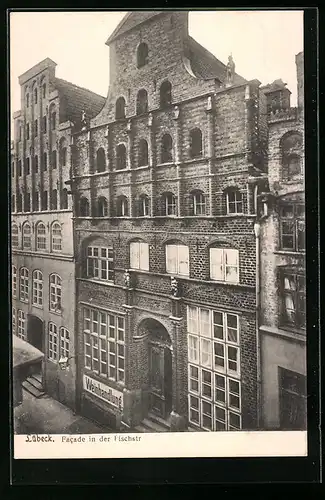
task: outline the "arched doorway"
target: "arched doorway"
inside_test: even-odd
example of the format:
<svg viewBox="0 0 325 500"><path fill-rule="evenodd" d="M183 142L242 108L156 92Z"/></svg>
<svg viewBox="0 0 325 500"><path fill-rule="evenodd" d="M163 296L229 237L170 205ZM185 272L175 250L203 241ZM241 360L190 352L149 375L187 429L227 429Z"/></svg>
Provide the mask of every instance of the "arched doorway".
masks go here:
<svg viewBox="0 0 325 500"><path fill-rule="evenodd" d="M172 346L170 337L165 327L159 321L152 319L147 319L142 324L142 328L146 330L148 335L148 375L149 397L149 411L164 419L168 417L172 408Z"/></svg>
<svg viewBox="0 0 325 500"><path fill-rule="evenodd" d="M27 332L27 339L29 343L39 350L43 352L44 349L43 344L43 322L41 319L34 315L28 315Z"/></svg>

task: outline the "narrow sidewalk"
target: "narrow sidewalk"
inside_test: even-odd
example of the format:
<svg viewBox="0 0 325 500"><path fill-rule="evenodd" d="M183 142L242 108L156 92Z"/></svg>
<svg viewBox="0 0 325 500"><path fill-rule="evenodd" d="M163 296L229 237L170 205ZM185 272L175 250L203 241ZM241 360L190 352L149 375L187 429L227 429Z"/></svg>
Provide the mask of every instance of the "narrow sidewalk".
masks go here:
<svg viewBox="0 0 325 500"><path fill-rule="evenodd" d="M89 434L108 433L113 431L107 428L104 428L89 420L79 415L74 414L72 410L50 397L46 395L38 399L31 395L27 391L23 390L23 400L22 404L14 409L14 434Z"/></svg>

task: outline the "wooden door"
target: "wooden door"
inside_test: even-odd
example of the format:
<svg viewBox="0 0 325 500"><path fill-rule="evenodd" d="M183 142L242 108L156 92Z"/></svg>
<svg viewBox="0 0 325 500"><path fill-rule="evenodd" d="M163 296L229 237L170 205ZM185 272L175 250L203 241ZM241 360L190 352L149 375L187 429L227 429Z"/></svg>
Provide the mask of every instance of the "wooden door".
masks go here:
<svg viewBox="0 0 325 500"><path fill-rule="evenodd" d="M171 383L172 379L171 364L171 352L166 346L155 344L149 344L149 376L150 390L149 401L150 411L156 414L162 418L166 418L171 410L172 385Z"/></svg>

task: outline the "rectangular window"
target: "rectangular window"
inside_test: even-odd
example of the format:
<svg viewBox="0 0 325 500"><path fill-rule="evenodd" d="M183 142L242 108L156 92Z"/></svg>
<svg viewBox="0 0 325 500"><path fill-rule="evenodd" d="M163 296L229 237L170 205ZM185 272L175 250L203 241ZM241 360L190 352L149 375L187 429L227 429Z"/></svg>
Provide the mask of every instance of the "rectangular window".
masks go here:
<svg viewBox="0 0 325 500"><path fill-rule="evenodd" d="M131 269L138 269L142 270L149 271L149 244L142 242L130 242L130 265Z"/></svg>
<svg viewBox="0 0 325 500"><path fill-rule="evenodd" d="M70 342L70 336L69 332L66 328L62 327L60 330L60 357L69 358Z"/></svg>
<svg viewBox="0 0 325 500"><path fill-rule="evenodd" d="M233 249L215 248L210 248L210 278L213 280L223 281L231 283L239 283L239 254L238 250Z"/></svg>
<svg viewBox="0 0 325 500"><path fill-rule="evenodd" d="M93 247L91 246L87 248L87 277L107 281L113 281L114 277L113 262L113 248L97 247Z"/></svg>
<svg viewBox="0 0 325 500"><path fill-rule="evenodd" d="M289 273L283 273L282 278L282 321L284 325L300 328L305 328L306 324L306 297L305 276L301 274Z"/></svg>
<svg viewBox="0 0 325 500"><path fill-rule="evenodd" d="M34 271L33 274L33 305L35 305L41 307L43 306L43 276L41 272L39 271Z"/></svg>
<svg viewBox="0 0 325 500"><path fill-rule="evenodd" d="M54 323L50 322L49 325L48 347L48 358L52 361L58 361L58 331L57 333L58 328L57 327Z"/></svg>
<svg viewBox="0 0 325 500"><path fill-rule="evenodd" d="M26 333L25 326L26 316L24 311L20 310L18 310L18 325L17 336L23 340L26 340Z"/></svg>
<svg viewBox="0 0 325 500"><path fill-rule="evenodd" d="M297 252L305 250L305 213L304 204L300 203L293 203L291 204L283 204L280 208L280 245L282 250L297 251Z"/></svg>
<svg viewBox="0 0 325 500"><path fill-rule="evenodd" d="M241 394L240 371L239 326L238 316L234 314L188 306L187 313L188 343L188 352L189 422L206 430L214 431L223 430L235 430L241 428Z"/></svg>
<svg viewBox="0 0 325 500"><path fill-rule="evenodd" d="M21 302L24 302L28 303L29 299L29 273L27 269L26 268L22 268L20 274L20 298Z"/></svg>
<svg viewBox="0 0 325 500"><path fill-rule="evenodd" d="M186 245L171 244L167 244L166 247L166 272L170 274L182 275L187 276L189 275L189 249Z"/></svg>
<svg viewBox="0 0 325 500"><path fill-rule="evenodd" d="M16 309L14 308L12 308L12 334L16 335Z"/></svg>
<svg viewBox="0 0 325 500"><path fill-rule="evenodd" d="M124 383L125 379L125 322L123 317L107 313L96 309L84 308L84 358L85 368L90 370L107 378Z"/></svg>
<svg viewBox="0 0 325 500"><path fill-rule="evenodd" d="M17 291L17 268L14 266L12 266L12 293L13 297L16 297Z"/></svg>

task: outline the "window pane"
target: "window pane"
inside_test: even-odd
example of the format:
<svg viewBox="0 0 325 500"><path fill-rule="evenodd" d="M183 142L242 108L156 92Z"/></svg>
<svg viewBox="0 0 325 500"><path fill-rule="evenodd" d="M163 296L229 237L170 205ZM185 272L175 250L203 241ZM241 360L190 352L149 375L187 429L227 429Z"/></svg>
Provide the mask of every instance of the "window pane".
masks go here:
<svg viewBox="0 0 325 500"><path fill-rule="evenodd" d="M220 280L220 281L224 279L223 256L223 250L218 248L210 248L210 277L211 279Z"/></svg>
<svg viewBox="0 0 325 500"><path fill-rule="evenodd" d="M188 275L189 273L189 251L188 247L183 245L179 245L178 248L178 264L179 262L178 269L178 273L182 275Z"/></svg>
<svg viewBox="0 0 325 500"><path fill-rule="evenodd" d="M177 274L177 260L178 254L176 245L166 245L166 269L167 273L172 273Z"/></svg>
<svg viewBox="0 0 325 500"><path fill-rule="evenodd" d="M211 337L211 333L210 314L210 310L200 309L200 334L203 336L207 337Z"/></svg>

